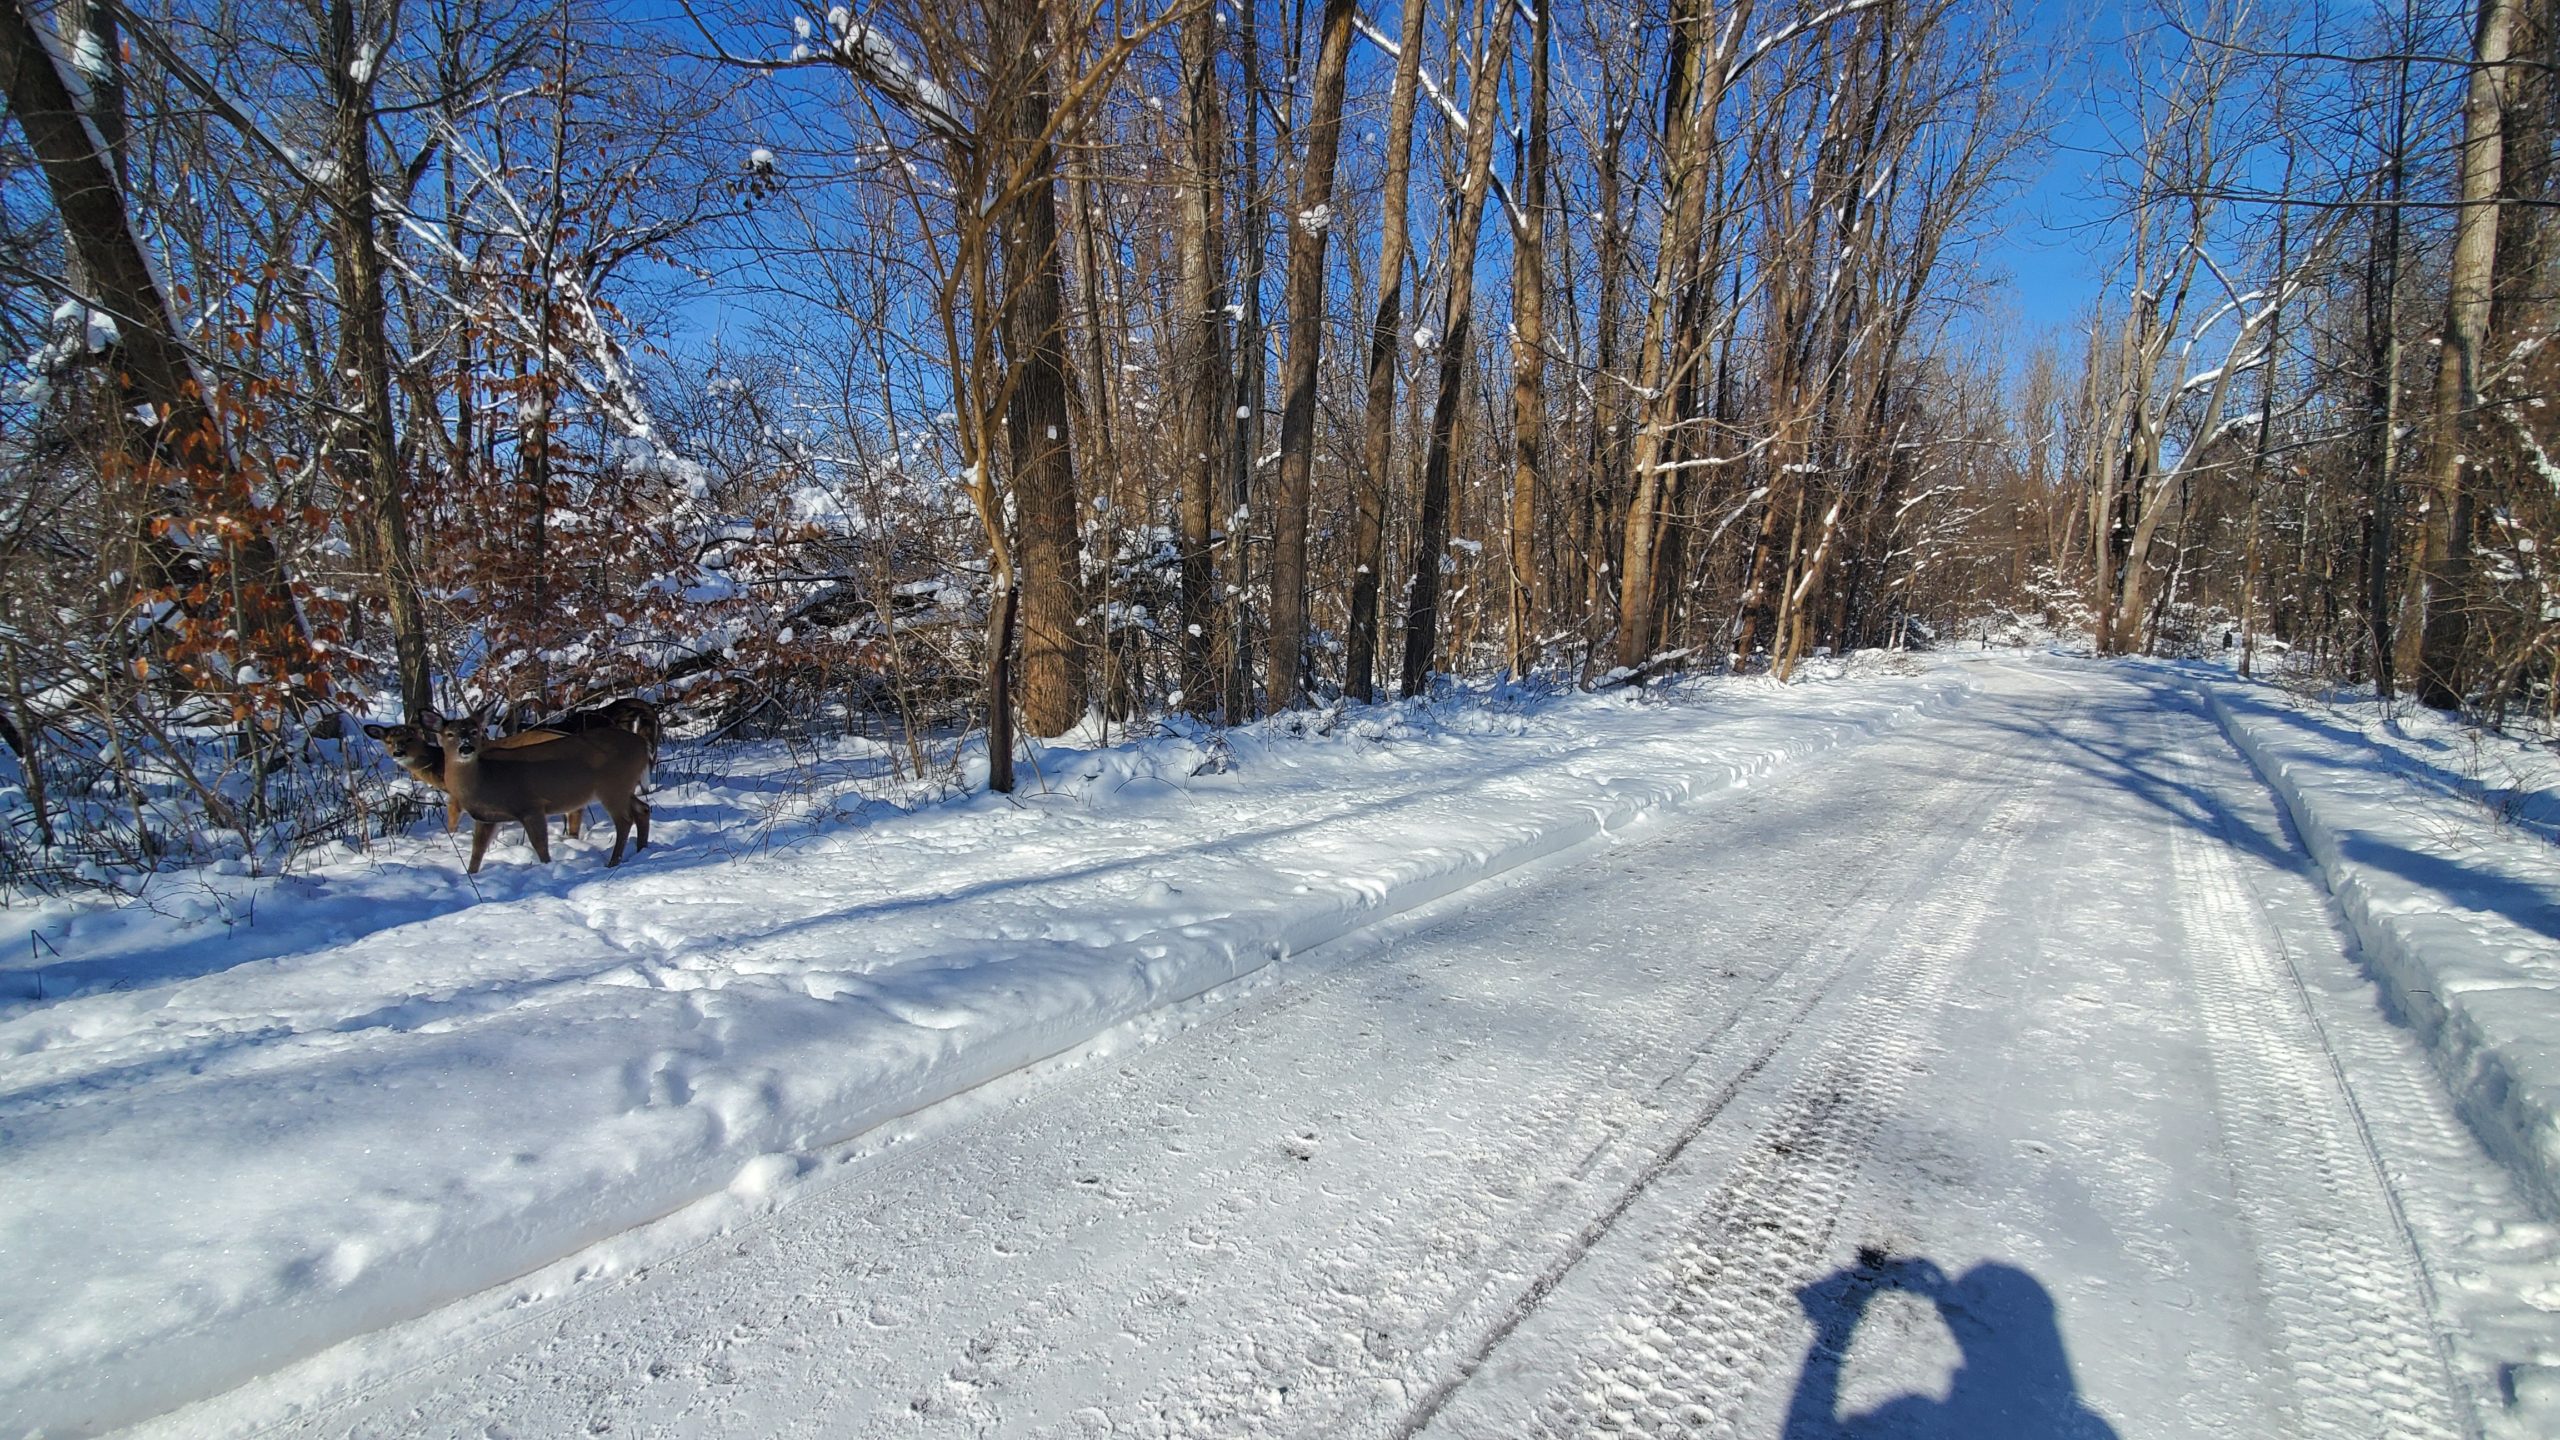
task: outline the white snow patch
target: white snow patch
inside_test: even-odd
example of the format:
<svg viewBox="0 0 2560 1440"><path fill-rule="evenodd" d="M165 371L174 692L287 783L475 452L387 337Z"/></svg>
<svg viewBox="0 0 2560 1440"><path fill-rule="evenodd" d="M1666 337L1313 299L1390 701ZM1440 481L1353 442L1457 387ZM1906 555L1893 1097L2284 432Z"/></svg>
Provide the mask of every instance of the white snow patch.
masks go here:
<svg viewBox="0 0 2560 1440"><path fill-rule="evenodd" d="M698 757L712 775L657 791L652 848L608 872L593 841L567 842L547 869L511 839L472 883L441 831L283 878L202 880L221 905L194 916L43 901L0 912L0 1112L10 1182L0 1221L12 1282L0 1290L0 1411L31 1432L126 1425L682 1210L716 1228L776 1202L809 1155L1399 912L1954 699L1964 683L1942 676L1846 685L1703 682L1649 692L1337 709L1214 734L1171 719L1156 737L1107 748L1053 741L1018 797L973 796L908 812L816 795L809 825L778 831L766 806L811 774L780 749Z"/></svg>

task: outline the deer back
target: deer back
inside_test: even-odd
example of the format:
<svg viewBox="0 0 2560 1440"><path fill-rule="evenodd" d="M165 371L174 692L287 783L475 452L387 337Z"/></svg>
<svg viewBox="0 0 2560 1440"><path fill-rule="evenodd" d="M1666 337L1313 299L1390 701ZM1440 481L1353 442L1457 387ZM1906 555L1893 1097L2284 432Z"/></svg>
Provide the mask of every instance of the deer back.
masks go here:
<svg viewBox="0 0 2560 1440"><path fill-rule="evenodd" d="M660 743L662 724L656 708L640 699L626 697L595 707L569 711L555 719L544 722L543 728L566 733L585 734L601 729L620 729L637 735L647 744L654 755Z"/></svg>

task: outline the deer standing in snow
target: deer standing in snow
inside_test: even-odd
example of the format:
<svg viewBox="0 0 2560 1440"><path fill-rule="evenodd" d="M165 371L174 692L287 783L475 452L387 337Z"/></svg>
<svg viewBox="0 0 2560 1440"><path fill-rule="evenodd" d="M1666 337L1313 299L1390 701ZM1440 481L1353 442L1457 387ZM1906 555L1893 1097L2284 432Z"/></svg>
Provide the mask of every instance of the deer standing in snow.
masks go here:
<svg viewBox="0 0 2560 1440"><path fill-rule="evenodd" d="M476 821L468 873L477 873L497 827L511 821L523 826L540 861L550 863L547 816L581 811L590 802L602 804L615 825L615 842L606 864L617 867L636 827L638 849L648 846L651 810L637 792L647 779L653 754L650 743L631 731L610 726L529 741L516 737L496 743L482 734L491 706L473 715L448 719L429 711L426 720L440 738L444 785L453 804Z"/></svg>

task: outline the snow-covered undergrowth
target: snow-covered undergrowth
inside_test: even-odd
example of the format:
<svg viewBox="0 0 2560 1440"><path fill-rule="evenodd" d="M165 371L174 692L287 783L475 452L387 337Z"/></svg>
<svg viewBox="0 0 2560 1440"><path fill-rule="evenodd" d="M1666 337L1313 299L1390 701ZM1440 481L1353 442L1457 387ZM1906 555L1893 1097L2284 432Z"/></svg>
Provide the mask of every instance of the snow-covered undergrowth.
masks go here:
<svg viewBox="0 0 2560 1440"><path fill-rule="evenodd" d="M2560 1217L2560 756L2529 741L2481 735L2410 707L2388 718L2374 702L2317 705L2201 666L2183 667L2224 729L2277 791L2343 911L2388 998L2426 1045L2468 1122L2549 1214Z"/></svg>
<svg viewBox="0 0 2560 1440"><path fill-rule="evenodd" d="M656 795L656 845L610 872L593 840L558 845L547 870L515 839L471 882L441 833L277 879L202 873L156 909L21 902L0 916L0 1184L1 1412L34 1433L79 1434L151 1415L364 1331L488 1287L681 1208L706 1227L781 1202L815 1150L855 1137L1372 922L1943 703L1965 688L1950 670L1828 665L1807 684L1701 680L1651 692L1530 698L1508 693L1332 713L1217 735L1169 733L1105 748L1050 747L1014 798L975 794L909 810L806 799L807 825L773 826L775 791L807 788L808 764L747 758Z"/></svg>

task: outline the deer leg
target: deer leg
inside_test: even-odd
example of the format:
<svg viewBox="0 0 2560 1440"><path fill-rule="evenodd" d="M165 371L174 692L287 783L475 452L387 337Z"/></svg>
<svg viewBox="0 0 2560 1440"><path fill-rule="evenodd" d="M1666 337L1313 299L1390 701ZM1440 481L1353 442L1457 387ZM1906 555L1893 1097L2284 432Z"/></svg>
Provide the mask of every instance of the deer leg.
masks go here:
<svg viewBox="0 0 2560 1440"><path fill-rule="evenodd" d="M631 801L627 799L619 805L608 803L606 808L613 821L615 830L615 841L608 859L608 869L621 863L631 828Z"/></svg>
<svg viewBox="0 0 2560 1440"><path fill-rule="evenodd" d="M448 835L452 834L457 830L461 812L460 802L449 794L445 811L445 828Z"/></svg>
<svg viewBox="0 0 2560 1440"><path fill-rule="evenodd" d="M487 849L496 827L492 822L478 820L475 816L475 827L472 848L467 873L476 874L480 869Z"/></svg>
<svg viewBox="0 0 2560 1440"><path fill-rule="evenodd" d="M649 843L651 816L651 807L646 800L635 795L632 801L637 833L637 841L635 849L645 849Z"/></svg>
<svg viewBox="0 0 2560 1440"><path fill-rule="evenodd" d="M551 859L548 837L548 816L538 812L524 818L522 823L540 862L547 865Z"/></svg>

